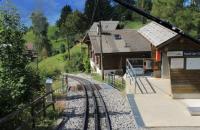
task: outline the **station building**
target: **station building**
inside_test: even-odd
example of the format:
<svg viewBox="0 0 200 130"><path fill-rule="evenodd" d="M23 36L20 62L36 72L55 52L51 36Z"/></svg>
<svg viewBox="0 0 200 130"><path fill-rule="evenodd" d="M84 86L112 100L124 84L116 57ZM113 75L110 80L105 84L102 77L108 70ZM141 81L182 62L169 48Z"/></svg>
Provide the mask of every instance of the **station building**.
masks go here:
<svg viewBox="0 0 200 130"><path fill-rule="evenodd" d="M176 33L154 22L151 22L143 27L137 30L127 29L118 29L119 21L102 21L102 29L104 33L102 35L102 41L103 63L104 72L107 73L113 72L117 74L124 74L126 71L126 60L130 58L133 59L143 59L143 63L140 63L144 70L147 61L144 59L151 59L152 61L151 65L153 76L160 78L165 78L170 79L171 83L171 90L174 98L200 98L200 42L187 38ZM83 41L88 45L91 66L94 71L101 74L100 47L100 38L97 33L97 24L99 23L94 23L88 32Z"/></svg>

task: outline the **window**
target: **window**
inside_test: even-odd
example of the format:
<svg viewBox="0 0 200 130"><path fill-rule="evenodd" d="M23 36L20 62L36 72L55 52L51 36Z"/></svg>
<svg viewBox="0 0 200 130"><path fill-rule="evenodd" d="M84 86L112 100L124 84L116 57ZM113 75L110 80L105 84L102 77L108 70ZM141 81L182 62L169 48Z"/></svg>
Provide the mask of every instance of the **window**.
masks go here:
<svg viewBox="0 0 200 130"><path fill-rule="evenodd" d="M116 41L117 40L121 40L122 39L121 35L117 34L114 35Z"/></svg>

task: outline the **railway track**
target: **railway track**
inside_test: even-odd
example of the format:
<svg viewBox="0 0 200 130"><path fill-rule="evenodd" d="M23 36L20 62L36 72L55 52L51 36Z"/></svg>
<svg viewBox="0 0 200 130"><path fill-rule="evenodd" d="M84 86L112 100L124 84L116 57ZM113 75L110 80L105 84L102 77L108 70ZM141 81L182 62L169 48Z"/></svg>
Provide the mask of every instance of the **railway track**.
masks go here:
<svg viewBox="0 0 200 130"><path fill-rule="evenodd" d="M101 130L105 129L110 130L112 129L111 123L108 111L106 105L102 96L98 89L99 87L99 86L94 84L88 80L74 76L68 76L68 78L72 79L78 82L82 87L85 94L85 111L83 119L83 123L82 130L93 129L97 130ZM94 124L94 126L91 126L91 124Z"/></svg>

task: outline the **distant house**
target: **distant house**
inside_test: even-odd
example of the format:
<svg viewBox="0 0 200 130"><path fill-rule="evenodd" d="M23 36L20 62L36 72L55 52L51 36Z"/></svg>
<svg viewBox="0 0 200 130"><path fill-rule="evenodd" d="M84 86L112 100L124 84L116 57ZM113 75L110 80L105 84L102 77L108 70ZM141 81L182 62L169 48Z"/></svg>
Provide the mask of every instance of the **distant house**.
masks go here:
<svg viewBox="0 0 200 130"><path fill-rule="evenodd" d="M103 66L105 74L110 72L121 73L121 74L125 73L126 67L126 59L129 58L150 58L151 56L151 43L146 39L138 32L136 30L126 29L117 29L119 22L117 21L102 21L102 32L103 30L102 39L103 63ZM100 42L100 38L97 33L97 24L99 23L94 23L88 32L84 40L85 43L88 44L90 57L90 63L93 70L101 74L101 59L100 55L101 53Z"/></svg>

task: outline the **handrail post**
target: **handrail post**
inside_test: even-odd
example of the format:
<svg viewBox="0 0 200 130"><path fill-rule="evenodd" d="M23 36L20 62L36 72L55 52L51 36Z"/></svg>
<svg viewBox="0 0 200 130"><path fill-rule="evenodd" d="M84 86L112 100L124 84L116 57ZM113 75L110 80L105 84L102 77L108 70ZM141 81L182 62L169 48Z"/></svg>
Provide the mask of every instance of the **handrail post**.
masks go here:
<svg viewBox="0 0 200 130"><path fill-rule="evenodd" d="M46 117L46 111L45 106L46 108L45 101L45 96L43 99L43 116Z"/></svg>
<svg viewBox="0 0 200 130"><path fill-rule="evenodd" d="M52 92L52 98L53 102L52 106L54 111L55 111L55 99L54 92Z"/></svg>

